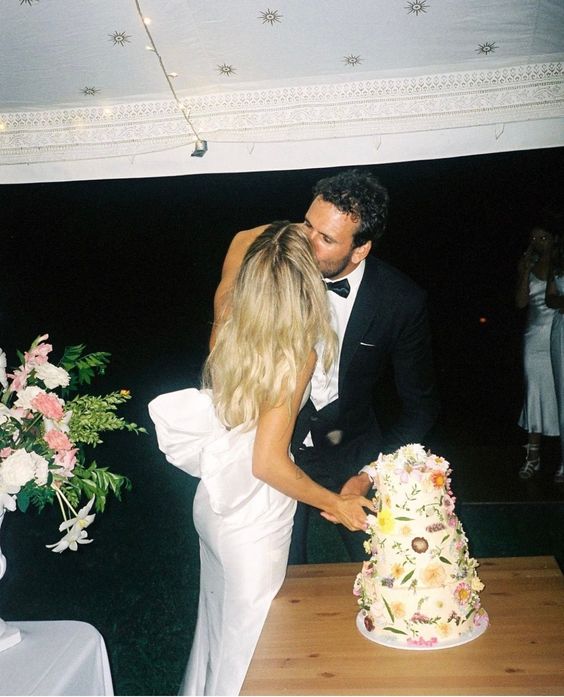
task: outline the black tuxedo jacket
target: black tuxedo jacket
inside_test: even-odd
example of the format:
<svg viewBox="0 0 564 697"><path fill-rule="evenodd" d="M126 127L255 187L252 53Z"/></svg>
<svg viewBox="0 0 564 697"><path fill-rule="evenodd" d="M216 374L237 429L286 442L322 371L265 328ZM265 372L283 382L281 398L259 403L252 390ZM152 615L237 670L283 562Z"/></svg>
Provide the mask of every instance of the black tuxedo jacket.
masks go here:
<svg viewBox="0 0 564 697"><path fill-rule="evenodd" d="M310 400L299 413L292 441L292 451L297 463L318 482L336 490L362 467L376 459L381 451L389 452L409 442L419 442L434 423L438 412L438 402L434 383L430 332L426 307L426 295L414 282L399 271L377 258L369 256L344 336L339 368L339 399L318 411ZM391 360L395 386L401 405L401 413L387 433L383 434L373 403L375 390L383 368ZM303 448L303 441L311 430L314 448Z"/></svg>

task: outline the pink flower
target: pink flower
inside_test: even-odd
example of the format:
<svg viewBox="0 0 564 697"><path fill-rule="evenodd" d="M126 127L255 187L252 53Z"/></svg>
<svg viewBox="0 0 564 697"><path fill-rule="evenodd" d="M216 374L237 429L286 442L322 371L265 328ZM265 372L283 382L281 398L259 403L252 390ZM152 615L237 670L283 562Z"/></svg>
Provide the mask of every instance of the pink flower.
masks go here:
<svg viewBox="0 0 564 697"><path fill-rule="evenodd" d="M459 606L464 607L468 604L472 596L471 586L466 582L460 582L456 587L454 591L454 598Z"/></svg>
<svg viewBox="0 0 564 697"><path fill-rule="evenodd" d="M46 393L41 393L34 398L31 402L31 406L46 417L55 421L60 421L64 416L63 408L59 400L55 395Z"/></svg>
<svg viewBox="0 0 564 697"><path fill-rule="evenodd" d="M394 472L399 478L401 483L404 484L408 483L409 479L409 473L403 468L405 467L400 467L396 469L395 468Z"/></svg>
<svg viewBox="0 0 564 697"><path fill-rule="evenodd" d="M57 472L60 476L70 477L77 461L76 454L79 448L73 448L63 452L59 452L55 455L54 462L62 469Z"/></svg>
<svg viewBox="0 0 564 697"><path fill-rule="evenodd" d="M456 499L454 496L446 495L443 500L446 512L449 514L452 514L454 510L455 506Z"/></svg>
<svg viewBox="0 0 564 697"><path fill-rule="evenodd" d="M24 388L25 388L30 370L25 366L19 368L15 370L13 374L9 374L8 377L12 378L12 382L10 386L10 390L13 391L18 392Z"/></svg>
<svg viewBox="0 0 564 697"><path fill-rule="evenodd" d="M0 449L0 458L5 458L9 456L13 451L12 448L8 447L7 447Z"/></svg>
<svg viewBox="0 0 564 697"><path fill-rule="evenodd" d="M37 365L41 365L47 362L47 356L52 350L52 345L43 343L39 343L36 347L31 349L29 352L25 352L24 356L26 364ZM40 342L48 338L48 334L39 337Z"/></svg>
<svg viewBox="0 0 564 697"><path fill-rule="evenodd" d="M66 434L62 432L55 429L53 429L44 434L44 438L47 443L52 450L59 451L67 451L72 448L72 444L70 440Z"/></svg>

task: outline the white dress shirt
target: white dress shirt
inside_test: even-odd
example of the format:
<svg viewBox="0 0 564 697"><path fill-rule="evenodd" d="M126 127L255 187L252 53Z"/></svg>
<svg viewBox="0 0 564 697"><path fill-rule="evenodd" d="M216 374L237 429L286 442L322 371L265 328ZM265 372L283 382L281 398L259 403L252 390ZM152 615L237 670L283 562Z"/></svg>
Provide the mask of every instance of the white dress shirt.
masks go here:
<svg viewBox="0 0 564 697"><path fill-rule="evenodd" d="M332 291L328 291L328 298L331 316L331 324L338 337L338 354L328 373L324 371L321 358L323 354L323 347L320 343L316 348L318 359L311 380L311 400L318 411L338 398L339 368L340 358L344 335L365 269L364 259L351 273L344 277L349 281L350 287L349 295L345 298ZM304 442L307 447L312 445L311 434L308 434ZM331 282L332 278L324 280Z"/></svg>

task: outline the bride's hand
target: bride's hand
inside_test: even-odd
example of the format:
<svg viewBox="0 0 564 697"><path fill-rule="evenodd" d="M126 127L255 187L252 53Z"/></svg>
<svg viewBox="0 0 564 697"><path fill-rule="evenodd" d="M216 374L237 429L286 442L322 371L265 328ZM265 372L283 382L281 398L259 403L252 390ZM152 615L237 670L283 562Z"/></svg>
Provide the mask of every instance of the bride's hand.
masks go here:
<svg viewBox="0 0 564 697"><path fill-rule="evenodd" d="M335 506L332 511L322 511L321 516L333 523L341 523L351 531L362 530L366 530L367 526L367 515L365 509L376 512L373 502L365 497L351 494L337 495Z"/></svg>

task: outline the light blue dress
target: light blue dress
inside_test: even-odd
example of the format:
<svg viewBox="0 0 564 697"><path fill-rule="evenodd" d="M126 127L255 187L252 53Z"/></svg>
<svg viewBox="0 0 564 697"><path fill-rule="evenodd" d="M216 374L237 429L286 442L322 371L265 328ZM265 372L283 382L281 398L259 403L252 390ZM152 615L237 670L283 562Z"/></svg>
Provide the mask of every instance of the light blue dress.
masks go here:
<svg viewBox="0 0 564 697"><path fill-rule="evenodd" d="M551 355L551 333L553 321L558 313L545 305L546 282L538 278L531 272L529 276L529 295L527 317L527 324L523 339L523 350L525 389L525 398L518 424L529 433L540 433L547 436L558 436L560 432L556 394Z"/></svg>
<svg viewBox="0 0 564 697"><path fill-rule="evenodd" d="M559 419L560 433L564 435L564 314L558 311L555 311L552 324L551 341L551 352L552 366L558 407ZM564 296L564 275L554 277L554 281L559 295ZM564 450L564 438L561 438L561 446ZM563 453L563 463L564 461L564 451Z"/></svg>

